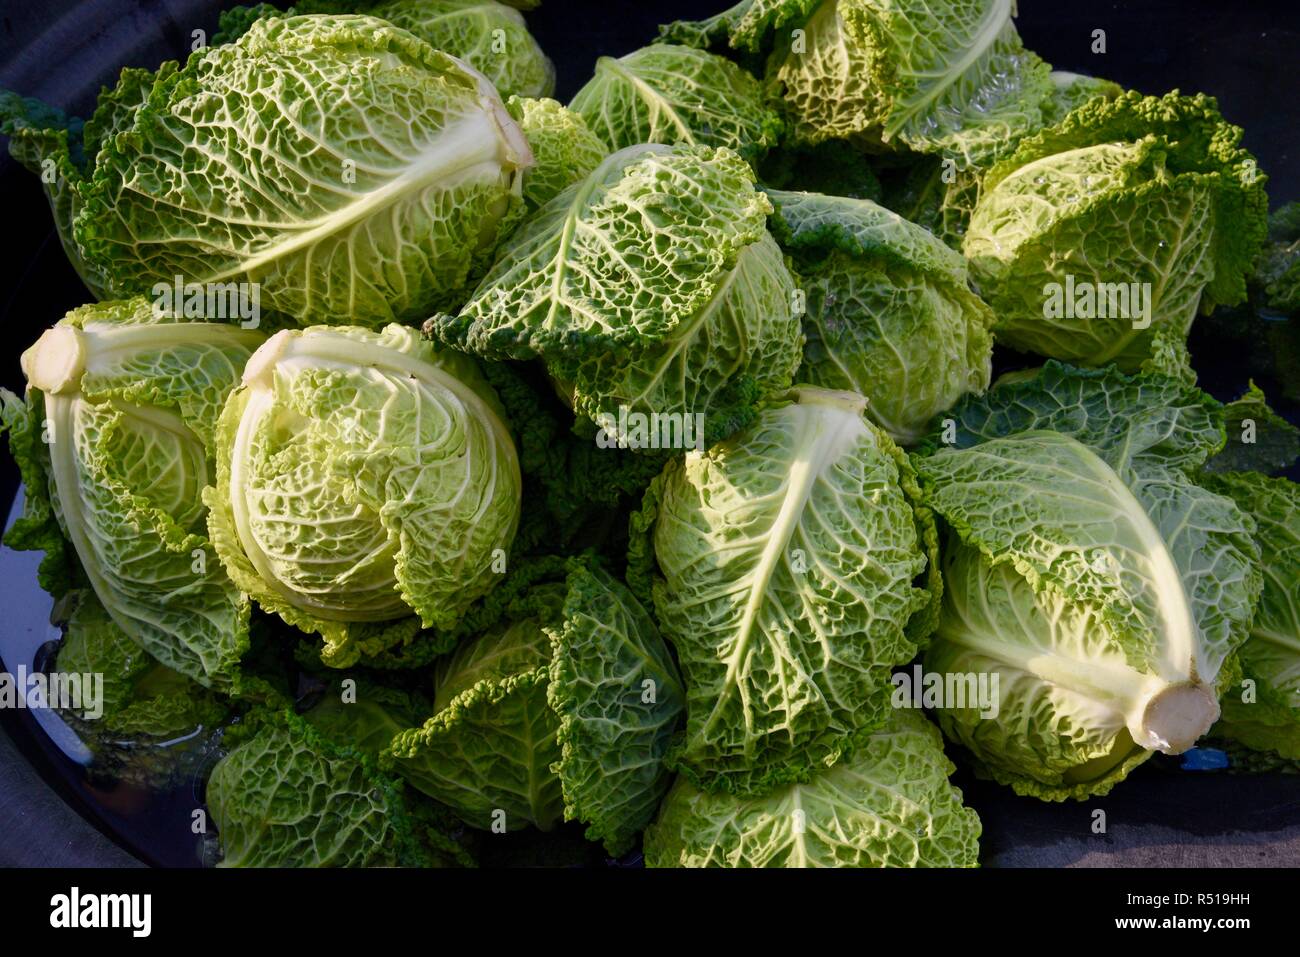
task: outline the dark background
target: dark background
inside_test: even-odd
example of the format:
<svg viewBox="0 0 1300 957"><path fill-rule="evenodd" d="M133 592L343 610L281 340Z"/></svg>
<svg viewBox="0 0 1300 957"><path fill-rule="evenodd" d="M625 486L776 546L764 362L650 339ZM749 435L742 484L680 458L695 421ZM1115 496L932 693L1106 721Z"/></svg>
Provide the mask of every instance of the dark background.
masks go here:
<svg viewBox="0 0 1300 957"><path fill-rule="evenodd" d="M1244 143L1259 159L1274 207L1300 196L1300 3L1203 0L1140 0L1098 3L1021 0L1018 26L1026 44L1059 69L1100 75L1148 93L1205 91L1217 97L1224 116L1245 129ZM1177 769L1177 760L1156 760L1108 799L1064 806L1012 799L1009 791L960 776L957 780L985 821L985 856L1006 863L1071 863L1115 850L1110 840L1086 841L1092 807L1100 806L1129 825L1125 864L1258 863L1285 846L1293 862L1300 854L1300 796L1297 779L1198 777ZM161 60L187 57L195 28L212 34L221 4L199 0L58 0L36 3L0 0L0 85L83 116L91 113L100 84L112 82L121 66L156 67ZM90 298L62 254L38 181L3 155L0 159L0 188L7 239L0 264L0 384L21 390L18 355L51 323ZM93 817L25 713L0 712L0 721L23 756L0 734L0 839L23 829L26 851L7 851L0 840L0 863L91 863L111 860L114 850L67 812L69 803ZM590 77L596 56L625 54L654 39L657 23L708 16L730 1L660 0L650 3L607 0L549 0L526 16L531 30L558 68L556 98L565 101ZM1222 399L1233 398L1258 369L1260 357L1206 338L1197 330L1191 346L1203 385ZM0 577L0 629L12 607L47 603L33 580ZM6 509L16 488L16 471L7 455L0 455L0 502ZM1091 53L1095 29L1106 31L1106 54ZM30 777L29 762L56 791L58 798Z"/></svg>

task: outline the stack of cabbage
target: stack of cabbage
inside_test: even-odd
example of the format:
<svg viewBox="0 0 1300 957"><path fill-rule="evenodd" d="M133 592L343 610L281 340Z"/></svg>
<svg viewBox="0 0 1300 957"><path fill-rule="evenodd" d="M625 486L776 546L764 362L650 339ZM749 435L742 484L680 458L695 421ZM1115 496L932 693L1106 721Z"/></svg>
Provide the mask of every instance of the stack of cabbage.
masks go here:
<svg viewBox="0 0 1300 957"><path fill-rule="evenodd" d="M199 731L224 751L206 790L224 865L460 864L503 857L498 833L581 821L588 839L656 866L972 866L981 824L948 779L956 762L1039 799L1103 795L1155 752L1182 753L1208 733L1283 760L1300 760L1300 621L1294 596L1300 495L1281 477L1300 444L1255 390L1227 409L1197 389L1184 341L1196 314L1243 301L1266 233L1264 178L1206 96L1145 97L1100 80L1054 72L1020 43L1007 0L748 0L705 21L667 25L660 42L598 65L567 108L550 99L555 73L516 10L489 0L310 0L285 11L265 5L228 12L216 45L152 72L127 68L85 124L11 93L0 97L11 154L41 175L66 253L96 300L55 324L24 356L26 399L4 393L4 421L26 484L26 509L5 541L45 552L40 579L69 620L57 667L106 674L105 719L67 715L100 753ZM921 711L894 671L918 660L929 673L990 681L994 705L940 696ZM1295 308L1294 214L1284 213L1258 275L1271 309ZM1130 317L1072 292L1118 281L1147 291ZM1047 359L990 387L994 341ZM1070 290L1064 309L1043 309L1052 287Z"/></svg>

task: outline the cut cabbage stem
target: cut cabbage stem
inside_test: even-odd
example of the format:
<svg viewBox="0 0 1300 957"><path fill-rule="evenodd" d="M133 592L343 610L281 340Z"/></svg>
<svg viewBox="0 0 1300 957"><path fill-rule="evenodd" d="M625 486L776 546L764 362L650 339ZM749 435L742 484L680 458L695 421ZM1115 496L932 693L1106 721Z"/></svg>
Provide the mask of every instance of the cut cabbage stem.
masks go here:
<svg viewBox="0 0 1300 957"><path fill-rule="evenodd" d="M57 325L46 330L35 345L22 356L23 370L28 381L32 386L49 395L59 394L72 385L72 391L79 391L81 377L85 369L86 351L81 333L71 326Z"/></svg>
<svg viewBox="0 0 1300 957"><path fill-rule="evenodd" d="M1189 681L1169 686L1157 693L1147 702L1142 719L1142 726L1149 738L1147 746L1167 754L1180 754L1192 747L1210 728L1220 716L1220 710L1212 689L1202 682Z"/></svg>

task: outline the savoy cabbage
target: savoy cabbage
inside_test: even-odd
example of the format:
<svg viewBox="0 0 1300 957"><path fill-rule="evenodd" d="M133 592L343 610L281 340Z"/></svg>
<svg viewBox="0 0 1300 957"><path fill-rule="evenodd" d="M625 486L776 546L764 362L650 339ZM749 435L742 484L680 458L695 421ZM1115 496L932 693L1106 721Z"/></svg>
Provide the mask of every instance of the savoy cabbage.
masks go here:
<svg viewBox="0 0 1300 957"><path fill-rule="evenodd" d="M900 444L911 445L919 439L936 413L946 410L965 394L983 392L991 378L993 312L969 289L965 260L923 229L868 200L769 190L778 239L793 258L807 301L804 319L805 343L799 378L810 384L860 393L867 399L866 414Z"/></svg>
<svg viewBox="0 0 1300 957"><path fill-rule="evenodd" d="M194 283L243 282L259 284L261 309L272 322L307 325L339 319L366 326L421 319L437 308L454 307L489 260L502 231L521 210L521 173L533 162L527 142L489 81L466 64L381 21L358 16L259 19L237 42L196 52L185 65L166 63L155 74L128 69L117 89L106 94L85 130L82 167L71 156L67 130L48 129L12 98L0 118L23 159L38 173L48 158L60 172L49 194L64 240L89 287L102 297L143 294L177 276Z"/></svg>
<svg viewBox="0 0 1300 957"><path fill-rule="evenodd" d="M646 864L652 867L975 867L981 824L975 812L963 805L961 793L946 780L955 768L943 753L940 735L933 725L915 712L892 712L886 725L871 735L853 757L815 773L807 782L782 785L761 796L749 798L697 790L684 778L678 780L646 835Z"/></svg>
<svg viewBox="0 0 1300 957"><path fill-rule="evenodd" d="M361 14L384 21L405 30L437 49L458 57L483 74L502 96L547 97L554 93L555 69L529 32L522 14L512 6L492 0L303 0L284 10L266 3L235 7L222 13L219 32L213 39L218 44L234 42L261 18L319 14Z"/></svg>
<svg viewBox="0 0 1300 957"><path fill-rule="evenodd" d="M326 638L325 655L349 664L356 623L385 622L415 614L425 626L452 627L498 577L519 521L521 480L515 447L492 390L468 357L438 352L409 328L393 325L378 333L351 327L316 327L277 333L249 358L240 388L231 394L216 429L216 474L205 495L213 544L233 583L288 623Z"/></svg>
<svg viewBox="0 0 1300 957"><path fill-rule="evenodd" d="M497 260L458 315L435 315L424 328L443 343L492 360L540 358L576 412L595 421L622 408L641 414L703 415L710 438L726 436L749 420L763 399L788 387L799 360L800 331L794 280L765 224L771 203L754 186L754 173L737 154L722 147L641 145L611 153L592 172L560 193L523 223L501 248Z"/></svg>
<svg viewBox="0 0 1300 957"><path fill-rule="evenodd" d="M1196 470L1224 444L1222 407L1200 391L1158 373L1128 377L1114 369L1086 371L1055 364L957 405L949 444L939 433L928 455L916 461L923 499L944 523L944 609L925 664L937 673L997 673L1002 691L999 713L991 721L972 705L939 708L943 730L972 753L985 773L1023 793L1056 800L1105 793L1155 751L1178 754L1194 746L1219 716L1220 678L1232 674L1226 666L1246 639L1262 583L1254 523L1231 499L1198 485Z"/></svg>
<svg viewBox="0 0 1300 957"><path fill-rule="evenodd" d="M864 399L856 394L800 386L734 438L671 462L648 489L633 544L638 587L651 589L655 611L679 658L687 686L687 734L670 758L701 787L754 794L781 782L804 780L815 767L829 765L851 750L855 740L884 721L889 705L889 669L910 660L930 630L938 578L926 572L933 557L934 529L928 513L915 508L916 483L905 455L863 416Z"/></svg>
<svg viewBox="0 0 1300 957"><path fill-rule="evenodd" d="M977 288L998 314L997 339L1015 348L1083 365L1114 364L1129 372L1148 366L1176 372L1186 367L1185 340L1195 316L1218 305L1240 303L1265 233L1267 202L1254 158L1238 145L1242 130L1223 121L1212 98L1202 95L1149 97L1131 91L1113 99L1095 98L1068 115L1061 123L1027 139L988 172L963 245ZM1110 289L1146 288L1143 305L1118 299ZM1049 289L1063 289L1066 301L1052 309Z"/></svg>
<svg viewBox="0 0 1300 957"><path fill-rule="evenodd" d="M203 489L213 478L217 423L225 399L236 387L245 362L262 341L262 335L225 324L182 322L158 317L149 302L141 299L82 307L61 320L22 356L29 387L26 402L4 392L4 422L26 483L26 511L5 537L9 547L45 550L41 582L57 597L84 580L119 627L162 663L208 686L231 686L248 639L248 598L224 575L207 534Z"/></svg>
<svg viewBox="0 0 1300 957"><path fill-rule="evenodd" d="M0 124L13 158L39 176L65 253L96 303L71 311L22 356L26 395L0 392L0 414L27 492L6 544L46 552L38 573L64 631L48 673L103 676L101 701L57 706L95 786L186 787L205 803L216 832L193 838L204 860L231 867L446 866L567 859L667 867L976 866L982 823L950 780L958 766L1034 799L1092 801L1153 756L1214 744L1239 768L1300 765L1300 621L1295 604L1300 495L1282 472L1300 458L1300 435L1254 385L1226 407L1196 387L1187 334L1196 314L1247 300L1277 330L1296 309L1296 205L1280 207L1266 226L1265 176L1210 96L1127 92L1111 81L1053 69L1020 40L1013 0L744 0L706 19L667 24L653 44L614 50L568 24L573 46L607 51L555 101L556 73L521 13L533 0L305 0L228 9L211 44L182 62L124 69L85 121L0 90ZM216 316L214 290L250 290L257 313ZM1138 315L1096 312L1124 286ZM939 675L939 694L901 688ZM1049 358L1030 370L1012 349Z"/></svg>

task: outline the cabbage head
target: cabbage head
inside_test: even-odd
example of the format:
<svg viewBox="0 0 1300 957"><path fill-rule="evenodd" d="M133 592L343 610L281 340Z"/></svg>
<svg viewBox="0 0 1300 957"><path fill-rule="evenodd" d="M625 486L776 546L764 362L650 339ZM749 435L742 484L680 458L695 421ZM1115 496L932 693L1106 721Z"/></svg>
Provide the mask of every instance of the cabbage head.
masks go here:
<svg viewBox="0 0 1300 957"><path fill-rule="evenodd" d="M978 839L982 829L977 813L963 805L961 792L947 782L955 768L944 755L940 732L916 711L892 710L885 725L867 738L857 751L832 767L817 770L806 782L787 784L752 798L700 791L684 777L678 779L645 837L645 859L647 867L973 867L978 865Z"/></svg>
<svg viewBox="0 0 1300 957"><path fill-rule="evenodd" d="M998 678L996 716L959 700L945 700L937 712L946 736L970 751L980 772L1025 794L1052 800L1103 795L1156 751L1175 755L1192 747L1220 715L1218 700L1233 657L1246 639L1262 583L1253 521L1231 499L1196 484L1197 469L1224 444L1223 406L1179 380L1155 373L1129 377L1116 370L1078 370L1050 362L1042 370L963 401L935 434L931 454L915 460L925 502L948 529L943 550L944 604L939 626L924 660L928 672Z"/></svg>
<svg viewBox="0 0 1300 957"><path fill-rule="evenodd" d="M1231 498L1254 519L1262 559L1263 589L1248 638L1238 653L1244 677L1254 683L1250 688L1229 686L1222 699L1223 716L1212 733L1257 751L1271 752L1291 762L1300 762L1300 558L1300 485L1287 479L1246 472L1232 472L1207 479L1209 487Z"/></svg>
<svg viewBox="0 0 1300 957"><path fill-rule="evenodd" d="M4 392L4 417L13 453L22 470L26 492L25 511L4 539L11 548L45 550L40 584L57 599L76 586L88 583L116 625L162 664L208 686L229 689L248 641L248 601L225 575L208 539L202 492L214 476L214 435L222 404L237 385L245 361L264 339L260 334L229 325L186 322L157 317L149 301L140 299L79 307L64 318L23 354L22 363L29 386L25 402Z"/></svg>
<svg viewBox="0 0 1300 957"><path fill-rule="evenodd" d="M376 742L407 720L413 703L397 692L358 681L355 702L343 704L329 697L304 714L257 708L239 725L226 730L222 743L230 749L212 769L206 788L206 802L216 827L221 854L217 867L423 867L474 866L469 850L451 836L456 824L446 813L409 792L398 778L378 768Z"/></svg>
<svg viewBox="0 0 1300 957"><path fill-rule="evenodd" d="M490 83L465 63L380 20L358 16L307 16L258 20L237 42L196 52L184 66L167 62L155 74L129 69L87 123L78 158L66 130L52 129L15 97L0 102L0 116L15 156L39 174L48 159L59 171L49 196L66 243L89 286L99 297L148 294L156 283L256 283L263 317L274 324L307 324L340 321L371 327L423 319L435 309L454 307L488 264L500 236L522 211L520 173L532 163L527 143Z"/></svg>
<svg viewBox="0 0 1300 957"><path fill-rule="evenodd" d="M701 789L756 794L778 783L803 780L851 750L856 739L880 726L890 708L890 669L911 660L932 625L935 578L925 578L934 556L935 534L929 515L914 509L915 481L905 454L864 417L862 396L800 385L733 438L671 462L648 489L641 513L634 517L632 587L649 591L663 632L675 648L687 685L687 728L669 760Z"/></svg>
<svg viewBox="0 0 1300 957"><path fill-rule="evenodd" d="M230 43L244 34L252 24L261 18L315 14L361 14L380 19L409 32L437 49L464 61L488 79L504 99L511 96L546 97L554 91L555 69L528 31L523 17L517 9L492 0L327 0L302 0L283 11L267 3L235 7L221 14L219 32L213 37L213 43Z"/></svg>
<svg viewBox="0 0 1300 957"><path fill-rule="evenodd" d="M780 84L792 118L792 140L806 144L846 138L871 149L907 149L950 156L962 167L979 164L989 151L1041 124L1043 108L1054 92L1049 67L1022 44L1013 21L1014 0L750 0L742 0L732 8L706 21L671 24L660 31L670 40L702 47L725 39L733 49L753 54L770 47L765 69L768 79Z"/></svg>
<svg viewBox="0 0 1300 957"><path fill-rule="evenodd" d="M524 171L522 193L527 208L530 212L544 205L569 186L591 173L608 153L603 143L589 128L581 115L552 99L511 97L507 103L507 111L518 124L528 142L534 158L534 165Z"/></svg>
<svg viewBox="0 0 1300 957"><path fill-rule="evenodd" d="M823 388L856 391L867 398L866 414L901 444L912 445L922 437L931 419L967 393L982 393L991 380L993 312L968 288L966 261L922 228L868 200L770 190L768 194L776 208L774 231L785 250L792 255L807 300L803 323L805 341L800 380Z"/></svg>
<svg viewBox="0 0 1300 957"><path fill-rule="evenodd" d="M768 101L768 93L757 79L729 60L709 52L685 46L654 44L618 58L602 57L597 60L594 77L576 93L570 103L611 151L645 143L684 144L728 147L753 162L777 143L782 127L779 115Z"/></svg>
<svg viewBox="0 0 1300 957"><path fill-rule="evenodd" d="M267 611L278 613L286 622L326 638L326 660L349 642L351 624L390 621L415 614L426 627L450 628L499 578L520 517L521 479L515 448L494 394L467 357L438 352L409 328L393 325L380 332L335 326L281 331L250 358L240 388L231 395L218 423L216 484L206 492L213 542L232 579Z"/></svg>
<svg viewBox="0 0 1300 957"><path fill-rule="evenodd" d="M1018 126L999 141L988 143L978 156L967 159L960 154L945 151L918 158L898 188L889 194L887 206L930 231L953 249L960 251L972 214L980 196L985 174L997 161L1010 155L1024 138L1059 122L1072 111L1095 97L1114 98L1124 91L1121 86L1105 79L1054 70L1050 75L1052 92L1050 98L1042 103L1040 122Z"/></svg>
<svg viewBox="0 0 1300 957"><path fill-rule="evenodd" d="M504 243L498 259L458 316L436 315L424 327L438 340L488 359L542 359L553 380L581 417L598 421L625 408L631 413L702 415L707 435L721 438L745 424L765 397L785 390L798 363L801 338L794 280L765 224L771 203L754 186L754 173L738 154L721 147L645 145L616 152L533 214Z"/></svg>
<svg viewBox="0 0 1300 957"><path fill-rule="evenodd" d="M436 670L434 713L424 724L395 735L387 754L395 768L417 789L447 805L471 827L497 832L532 826L548 831L564 819L584 821L588 839L603 841L610 854L621 854L651 819L671 781L663 759L679 722L684 696L676 666L650 615L623 585L593 563L574 558L557 581L536 583L507 605L507 615L440 662Z"/></svg>
<svg viewBox="0 0 1300 957"><path fill-rule="evenodd" d="M1022 141L1012 155L996 163L985 178L963 245L977 289L997 314L996 339L1016 349L1092 367L1112 363L1132 373L1151 363L1170 372L1186 368L1186 337L1197 313L1241 302L1266 230L1265 179L1249 153L1238 145L1242 130L1223 121L1214 99L1203 95L1147 97L1132 91L1112 99L1096 98L1070 113L1061 123ZM1140 310L1131 295L1135 283L1147 307Z"/></svg>

